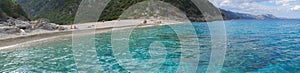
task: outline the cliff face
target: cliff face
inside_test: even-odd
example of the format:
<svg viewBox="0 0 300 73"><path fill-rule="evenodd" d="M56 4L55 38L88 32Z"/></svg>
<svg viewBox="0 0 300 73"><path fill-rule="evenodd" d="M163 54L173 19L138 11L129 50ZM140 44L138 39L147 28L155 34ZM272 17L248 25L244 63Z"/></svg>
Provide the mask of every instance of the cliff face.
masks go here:
<svg viewBox="0 0 300 73"><path fill-rule="evenodd" d="M235 19L254 19L259 20L274 19L281 19L273 15L269 14L259 15L255 15L243 13L239 13L226 10L222 9L220 9L220 10L224 16L224 19L230 20Z"/></svg>
<svg viewBox="0 0 300 73"><path fill-rule="evenodd" d="M79 5L82 0L14 0L18 3L23 6L28 13L28 14L31 19L45 18L49 19L52 22L60 24L68 24L73 22L77 9ZM137 3L145 1L149 1L147 0L111 0L110 2L102 13L102 14L99 19L99 21L108 20L113 20L118 19L121 14L127 9L131 6ZM159 0L168 3L176 7L182 11L184 12L191 21L207 21L203 18L203 14L198 9L194 3L189 0ZM270 17L266 16L258 16L247 14L241 13L237 13L221 9L222 14L224 19L267 19ZM208 4L212 7L215 7L211 4Z"/></svg>
<svg viewBox="0 0 300 73"><path fill-rule="evenodd" d="M23 20L28 20L27 14L20 5L16 3L11 0L1 0L0 3L0 21L6 21L10 17Z"/></svg>

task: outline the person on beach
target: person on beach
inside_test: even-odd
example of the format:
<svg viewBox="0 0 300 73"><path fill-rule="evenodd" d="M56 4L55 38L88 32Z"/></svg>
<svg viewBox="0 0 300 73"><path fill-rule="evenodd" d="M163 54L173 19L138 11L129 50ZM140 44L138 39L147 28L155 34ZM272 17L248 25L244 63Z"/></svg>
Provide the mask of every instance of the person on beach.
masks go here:
<svg viewBox="0 0 300 73"><path fill-rule="evenodd" d="M74 23L70 22L70 29L73 29L73 24Z"/></svg>
<svg viewBox="0 0 300 73"><path fill-rule="evenodd" d="M78 29L77 26L74 25L74 29Z"/></svg>
<svg viewBox="0 0 300 73"><path fill-rule="evenodd" d="M71 21L70 23L70 29L78 29Z"/></svg>
<svg viewBox="0 0 300 73"><path fill-rule="evenodd" d="M158 21L158 24L162 24L162 21Z"/></svg>
<svg viewBox="0 0 300 73"><path fill-rule="evenodd" d="M143 24L147 24L147 20L145 20L144 19Z"/></svg>
<svg viewBox="0 0 300 73"><path fill-rule="evenodd" d="M70 27L70 29L73 29L73 24L71 24Z"/></svg>
<svg viewBox="0 0 300 73"><path fill-rule="evenodd" d="M158 25L162 24L162 21L159 21L155 22L156 25Z"/></svg>

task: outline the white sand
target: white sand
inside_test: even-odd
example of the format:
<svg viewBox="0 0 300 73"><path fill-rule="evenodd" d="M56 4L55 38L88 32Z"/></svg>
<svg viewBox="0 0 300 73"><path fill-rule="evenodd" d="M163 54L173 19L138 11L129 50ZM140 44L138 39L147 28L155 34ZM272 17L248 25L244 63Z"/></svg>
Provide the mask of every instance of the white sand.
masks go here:
<svg viewBox="0 0 300 73"><path fill-rule="evenodd" d="M68 28L68 30L62 31L52 31L40 30L36 30L30 33L22 34L16 34L6 35L0 34L1 35L0 42L0 50L2 49L11 47L26 43L31 42L42 39L52 38L57 37L64 36L72 34L72 31L80 29L80 30L85 29L93 29L92 28L93 26L96 28L93 28L94 29L96 29L96 33L101 33L109 31L113 30L111 29L114 28L123 28L135 26L140 25L137 27L148 27L162 25L166 25L170 24L181 23L180 21L168 20L163 20L147 19L147 24L143 24L141 23L145 20L141 19L134 19L132 20L117 20L101 22L96 22L77 24L73 24L79 29L70 29L70 25L62 25L67 28ZM161 24L157 24L158 20L159 21L163 22Z"/></svg>

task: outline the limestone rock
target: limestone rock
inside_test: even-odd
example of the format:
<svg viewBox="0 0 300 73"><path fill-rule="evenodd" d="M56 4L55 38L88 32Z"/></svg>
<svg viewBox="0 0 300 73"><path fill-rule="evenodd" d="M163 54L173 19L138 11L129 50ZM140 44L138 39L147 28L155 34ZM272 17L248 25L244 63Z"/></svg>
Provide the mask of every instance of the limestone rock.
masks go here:
<svg viewBox="0 0 300 73"><path fill-rule="evenodd" d="M1 27L0 29L0 33L9 34L11 34L20 33L20 29L16 27Z"/></svg>
<svg viewBox="0 0 300 73"><path fill-rule="evenodd" d="M61 26L58 25L53 23L50 23L48 19L45 19L41 18L43 19L39 19L35 21L30 22L32 23L32 28L36 29L36 28L48 30L57 30L62 29Z"/></svg>
<svg viewBox="0 0 300 73"><path fill-rule="evenodd" d="M39 19L35 21L23 21L18 19L10 18L9 19L5 21L7 22L1 22L0 25L0 34L14 34L19 33L24 34L30 32L34 32L36 30L46 30L50 31L57 30L65 30L66 28L62 26L58 25L54 23L50 23L48 19Z"/></svg>
<svg viewBox="0 0 300 73"><path fill-rule="evenodd" d="M8 22L4 22L4 25L9 26L14 26L21 29L31 29L31 24L27 21L23 21L16 19L11 18L6 21Z"/></svg>

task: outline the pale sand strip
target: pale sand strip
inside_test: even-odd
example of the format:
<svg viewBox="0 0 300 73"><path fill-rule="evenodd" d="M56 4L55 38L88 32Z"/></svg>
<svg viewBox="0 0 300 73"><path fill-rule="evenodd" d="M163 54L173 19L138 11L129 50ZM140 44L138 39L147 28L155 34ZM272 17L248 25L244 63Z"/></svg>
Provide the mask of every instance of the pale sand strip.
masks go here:
<svg viewBox="0 0 300 73"><path fill-rule="evenodd" d="M6 37L1 38L0 41L0 50L14 47L22 45L27 43L41 41L47 40L55 38L62 37L71 36L71 35L73 31L72 30L69 30L65 31L48 31L28 33L25 35L13 35ZM144 20L140 19L136 19L134 20L117 20L101 22L94 22L90 23L74 24L76 25L78 29L82 30L83 29L92 29L90 28L93 24L94 25L96 32L94 33L100 33L107 32L112 30L112 28L122 28L126 29L126 28L135 26L139 25L138 27L145 27L158 26L154 24L154 22L159 21L154 19L150 20L152 21L148 20L149 25L140 25L142 21ZM171 20L159 20L163 22L159 25L166 25L171 24L182 23L182 22ZM68 25L63 26L68 28L71 26L69 25Z"/></svg>

